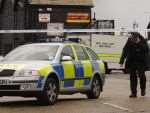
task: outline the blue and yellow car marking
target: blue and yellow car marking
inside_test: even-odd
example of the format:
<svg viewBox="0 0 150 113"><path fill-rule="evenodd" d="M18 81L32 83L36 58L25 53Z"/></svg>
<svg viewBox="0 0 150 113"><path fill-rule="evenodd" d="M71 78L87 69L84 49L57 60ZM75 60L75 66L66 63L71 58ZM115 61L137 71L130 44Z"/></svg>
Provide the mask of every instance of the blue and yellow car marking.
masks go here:
<svg viewBox="0 0 150 113"><path fill-rule="evenodd" d="M91 79L89 78L84 80L84 85L87 86L90 84Z"/></svg>
<svg viewBox="0 0 150 113"><path fill-rule="evenodd" d="M43 85L41 84L45 77L46 77L52 72L56 72L60 80L61 87L67 88L68 87L73 87L78 88L83 87L89 85L92 77L93 72L99 72L104 73L105 68L103 62L99 61L100 62L94 61L80 61L82 62L77 61L71 62L73 61L66 61L68 62L64 62L61 64L57 63L50 65L52 64L48 64L43 66L38 69L38 71L41 77L40 78L38 82L38 86L36 87L40 87ZM18 65L14 64L10 65L2 64L1 63L0 68L11 69L18 69L19 66L25 66L21 64Z"/></svg>
<svg viewBox="0 0 150 113"><path fill-rule="evenodd" d="M38 70L41 76L48 76L50 72L53 72L53 68L51 64L48 64L43 66Z"/></svg>
<svg viewBox="0 0 150 113"><path fill-rule="evenodd" d="M54 63L56 64L53 64L53 68L56 73L61 81L60 82L60 87L64 87L64 81L62 81L64 78L64 72L62 64L58 63Z"/></svg>
<svg viewBox="0 0 150 113"><path fill-rule="evenodd" d="M83 78L84 77L84 73L83 64L82 66L81 62L77 61L74 62L75 70L75 78Z"/></svg>
<svg viewBox="0 0 150 113"><path fill-rule="evenodd" d="M64 72L64 87L73 87L74 85L74 81L69 79L74 79L75 77L75 72L74 65L72 61L65 61L67 62L62 62L62 64ZM66 79L66 80L65 81L65 79ZM67 79L68 79L68 80L67 81Z"/></svg>
<svg viewBox="0 0 150 113"><path fill-rule="evenodd" d="M76 61L75 63L74 61L75 71L75 77L76 81L75 79L75 84L74 84L76 88L82 87L84 83L84 80L82 80L84 77L84 70L82 64L80 62Z"/></svg>
<svg viewBox="0 0 150 113"><path fill-rule="evenodd" d="M59 76L60 80L63 80L64 78L64 72L62 64L56 63L54 65L53 63L53 68L55 71Z"/></svg>
<svg viewBox="0 0 150 113"><path fill-rule="evenodd" d="M86 85L89 85L90 81L90 79L92 76L93 69L91 68L93 67L91 62L83 61L82 63L78 61L72 62L70 62L66 61L68 62L64 62L61 64L53 64L53 68L59 76L59 77L61 81L61 87L73 87L77 88L82 87ZM90 69L91 67L90 71L88 71L90 66ZM89 76L85 76L88 74L89 74ZM69 63L69 67L68 65ZM82 64L83 63L85 64Z"/></svg>
<svg viewBox="0 0 150 113"><path fill-rule="evenodd" d="M81 61L82 65L83 65L84 73L84 77L87 78L92 76L92 65L90 61L88 60L84 60L86 61Z"/></svg>

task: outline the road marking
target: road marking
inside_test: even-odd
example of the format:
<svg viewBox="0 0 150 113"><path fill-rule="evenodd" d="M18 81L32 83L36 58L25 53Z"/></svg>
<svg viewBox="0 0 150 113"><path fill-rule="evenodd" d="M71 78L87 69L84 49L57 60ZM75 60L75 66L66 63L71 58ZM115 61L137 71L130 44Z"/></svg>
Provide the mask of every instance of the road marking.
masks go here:
<svg viewBox="0 0 150 113"><path fill-rule="evenodd" d="M132 112L130 109L123 107L113 104L109 103L104 103L102 104L107 105L121 110L125 111Z"/></svg>

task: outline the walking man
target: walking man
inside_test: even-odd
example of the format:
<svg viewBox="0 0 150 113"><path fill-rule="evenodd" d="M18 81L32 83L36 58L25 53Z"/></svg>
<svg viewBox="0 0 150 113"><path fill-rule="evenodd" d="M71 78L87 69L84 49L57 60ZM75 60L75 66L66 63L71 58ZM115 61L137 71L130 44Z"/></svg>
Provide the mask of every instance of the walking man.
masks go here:
<svg viewBox="0 0 150 113"><path fill-rule="evenodd" d="M137 97L137 90L138 76L140 79L140 84L141 92L141 96L145 96L146 92L146 80L145 71L147 70L148 66L148 58L149 50L148 45L146 41L142 35L137 32L131 32L131 36L128 39L128 40L125 45L122 52L122 53L119 64L120 63L122 67L125 60L126 61L125 66L130 75L130 83L131 95L128 97L132 98Z"/></svg>

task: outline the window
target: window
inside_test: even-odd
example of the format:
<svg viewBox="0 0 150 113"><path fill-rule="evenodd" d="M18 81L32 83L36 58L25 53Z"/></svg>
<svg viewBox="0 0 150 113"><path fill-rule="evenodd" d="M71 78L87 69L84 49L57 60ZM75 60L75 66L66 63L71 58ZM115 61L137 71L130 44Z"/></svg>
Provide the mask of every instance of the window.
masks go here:
<svg viewBox="0 0 150 113"><path fill-rule="evenodd" d="M99 29L114 29L115 27L115 21L113 20L97 20L95 24L96 24L98 30ZM102 32L100 33L99 34L114 35L114 32Z"/></svg>
<svg viewBox="0 0 150 113"><path fill-rule="evenodd" d="M88 52L92 59L93 60L98 60L98 58L96 54L92 49L88 48L86 48Z"/></svg>
<svg viewBox="0 0 150 113"><path fill-rule="evenodd" d="M73 60L74 59L75 59L71 46L68 46L64 47L64 48L61 54L61 58L63 56L71 56Z"/></svg>
<svg viewBox="0 0 150 113"><path fill-rule="evenodd" d="M75 50L76 49L78 60L89 60L89 58L87 54L84 49L80 46L74 46Z"/></svg>

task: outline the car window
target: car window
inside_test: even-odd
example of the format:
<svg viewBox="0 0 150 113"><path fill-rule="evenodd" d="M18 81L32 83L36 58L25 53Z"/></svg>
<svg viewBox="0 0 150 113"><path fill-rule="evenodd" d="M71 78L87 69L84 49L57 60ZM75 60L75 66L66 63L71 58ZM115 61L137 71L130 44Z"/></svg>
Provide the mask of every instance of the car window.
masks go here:
<svg viewBox="0 0 150 113"><path fill-rule="evenodd" d="M71 46L68 46L64 47L61 54L61 58L64 56L71 56L73 60L74 59L75 59Z"/></svg>
<svg viewBox="0 0 150 113"><path fill-rule="evenodd" d="M98 58L95 52L91 49L87 47L86 48L87 50L93 61L94 60L98 60Z"/></svg>
<svg viewBox="0 0 150 113"><path fill-rule="evenodd" d="M76 51L78 59L79 60L89 60L89 57L85 50L82 48L84 47L78 46L75 45L74 47Z"/></svg>

